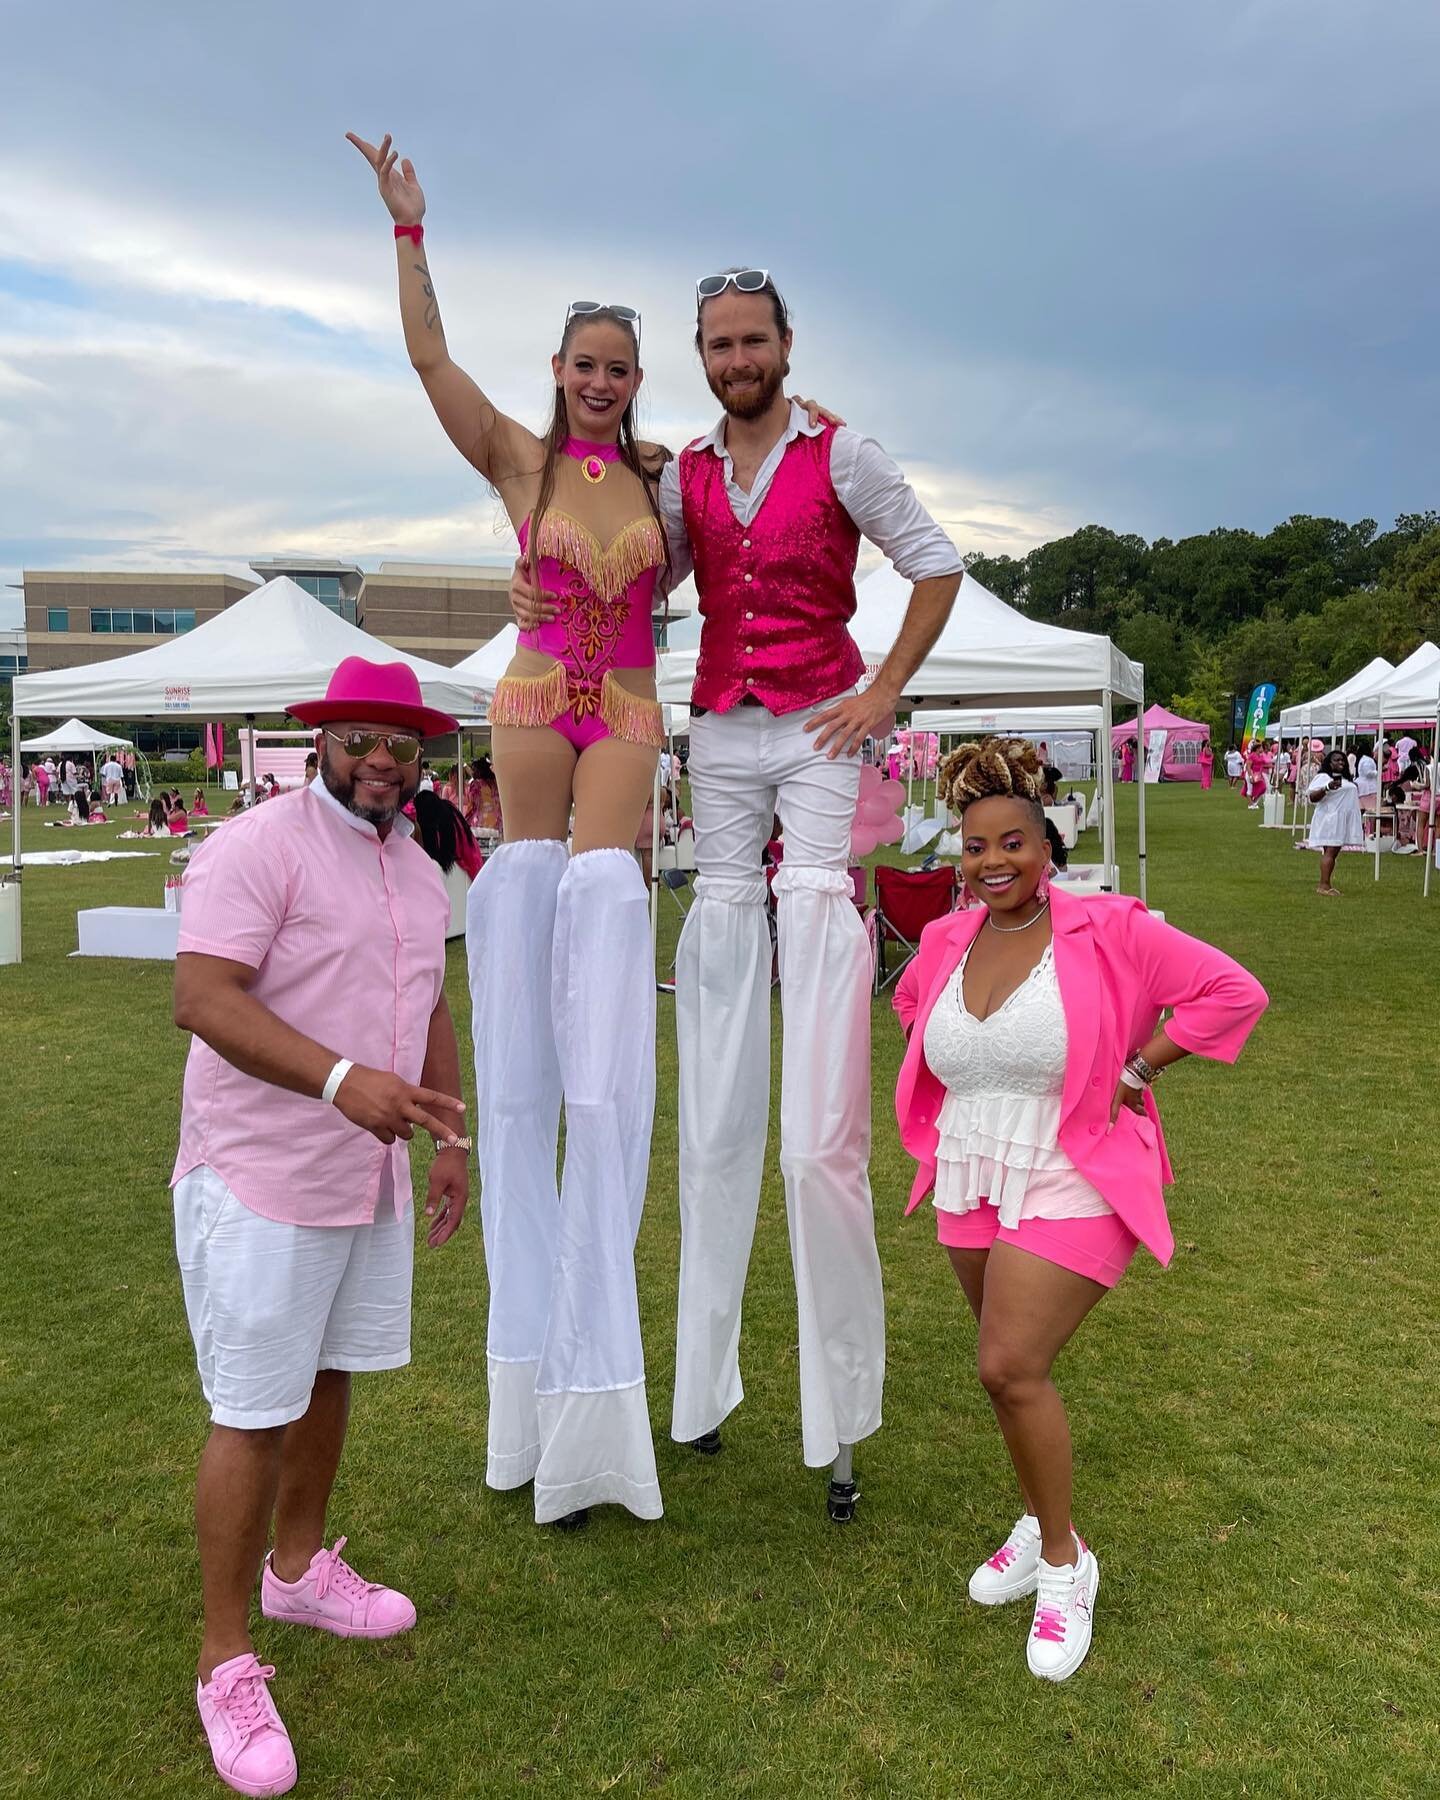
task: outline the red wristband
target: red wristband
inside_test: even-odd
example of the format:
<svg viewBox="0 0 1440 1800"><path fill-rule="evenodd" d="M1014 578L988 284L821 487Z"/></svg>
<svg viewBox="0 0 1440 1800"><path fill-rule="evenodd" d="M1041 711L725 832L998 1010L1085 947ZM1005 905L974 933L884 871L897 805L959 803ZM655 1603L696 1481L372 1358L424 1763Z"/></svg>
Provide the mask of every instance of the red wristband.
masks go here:
<svg viewBox="0 0 1440 1800"><path fill-rule="evenodd" d="M419 223L413 224L397 224L394 229L394 235L397 240L403 237L409 237L417 247L423 239L423 225Z"/></svg>

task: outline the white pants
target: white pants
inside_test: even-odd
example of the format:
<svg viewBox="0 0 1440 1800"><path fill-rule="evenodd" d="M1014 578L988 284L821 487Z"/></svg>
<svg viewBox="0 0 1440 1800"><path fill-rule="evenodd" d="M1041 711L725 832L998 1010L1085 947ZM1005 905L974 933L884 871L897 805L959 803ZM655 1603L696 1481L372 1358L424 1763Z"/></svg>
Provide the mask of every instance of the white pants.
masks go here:
<svg viewBox="0 0 1440 1800"><path fill-rule="evenodd" d="M816 707L777 718L758 706L693 719L689 767L699 875L677 956L681 1250L673 1436L686 1443L717 1427L743 1397L738 1358L741 1304L758 1209L770 1104L770 948L761 857L778 810L786 854L775 880L783 1029L780 1153L798 1305L803 1454L807 1465L821 1467L880 1427L885 1353L883 1296L869 1181L871 955L846 872L859 779L859 758L826 759L803 726Z"/></svg>
<svg viewBox="0 0 1440 1800"><path fill-rule="evenodd" d="M366 1371L404 1367L410 1359L414 1215L411 1207L397 1220L388 1176L384 1179L375 1217L371 1224L313 1227L271 1220L245 1208L214 1170L201 1165L177 1181L173 1191L177 1255L202 1387L215 1424L253 1430L285 1425L306 1413L319 1370Z"/></svg>
<svg viewBox="0 0 1440 1800"><path fill-rule="evenodd" d="M571 858L557 841L502 844L471 886L467 924L477 1084L483 1227L490 1285L488 1485L505 1490L534 1480L535 1518L541 1524L594 1504L619 1503L641 1518L660 1517L662 1508L648 1414L633 1252L646 1190L654 1093L654 981L645 886L631 852L604 848ZM557 1135L562 1092L567 1123L564 1174L556 1189Z"/></svg>

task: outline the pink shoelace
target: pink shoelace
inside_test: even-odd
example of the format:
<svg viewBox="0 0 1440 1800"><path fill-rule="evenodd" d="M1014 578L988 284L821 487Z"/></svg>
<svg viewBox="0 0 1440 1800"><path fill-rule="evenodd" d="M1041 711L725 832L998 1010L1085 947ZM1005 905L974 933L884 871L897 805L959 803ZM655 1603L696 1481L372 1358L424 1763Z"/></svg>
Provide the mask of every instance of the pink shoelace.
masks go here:
<svg viewBox="0 0 1440 1800"><path fill-rule="evenodd" d="M1066 1622L1063 1610L1055 1607L1045 1606L1037 1608L1035 1616L1033 1635L1036 1640L1060 1644L1064 1644L1066 1633Z"/></svg>
<svg viewBox="0 0 1440 1800"><path fill-rule="evenodd" d="M365 1581L340 1557L347 1540L343 1535L324 1556L316 1572L316 1598L323 1598L332 1586L345 1599L358 1602L367 1598L376 1589L376 1585Z"/></svg>
<svg viewBox="0 0 1440 1800"><path fill-rule="evenodd" d="M273 1665L263 1665L252 1655L247 1662L217 1681L212 1677L211 1688L232 1729L243 1744L257 1731L271 1725L265 1684L277 1673Z"/></svg>
<svg viewBox="0 0 1440 1800"><path fill-rule="evenodd" d="M1002 1573L1016 1557L1016 1550L1008 1541L993 1555L988 1560L988 1566Z"/></svg>

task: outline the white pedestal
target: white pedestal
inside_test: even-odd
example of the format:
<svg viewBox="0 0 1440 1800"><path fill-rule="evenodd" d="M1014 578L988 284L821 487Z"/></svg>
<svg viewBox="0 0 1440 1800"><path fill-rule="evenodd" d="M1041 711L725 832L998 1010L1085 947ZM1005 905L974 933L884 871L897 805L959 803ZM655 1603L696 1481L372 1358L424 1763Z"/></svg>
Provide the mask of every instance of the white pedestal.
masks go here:
<svg viewBox="0 0 1440 1800"><path fill-rule="evenodd" d="M1282 790L1269 790L1264 796L1262 802L1262 826L1269 828L1283 828L1285 824L1286 798Z"/></svg>
<svg viewBox="0 0 1440 1800"><path fill-rule="evenodd" d="M0 965L19 963L21 959L21 887L15 882L0 883Z"/></svg>
<svg viewBox="0 0 1440 1800"><path fill-rule="evenodd" d="M76 955L122 957L158 960L175 960L181 920L179 913L153 908L113 906L77 911L78 949Z"/></svg>
<svg viewBox="0 0 1440 1800"><path fill-rule="evenodd" d="M471 880L458 862L443 877L450 902L450 916L446 932L447 941L465 935L468 897Z"/></svg>

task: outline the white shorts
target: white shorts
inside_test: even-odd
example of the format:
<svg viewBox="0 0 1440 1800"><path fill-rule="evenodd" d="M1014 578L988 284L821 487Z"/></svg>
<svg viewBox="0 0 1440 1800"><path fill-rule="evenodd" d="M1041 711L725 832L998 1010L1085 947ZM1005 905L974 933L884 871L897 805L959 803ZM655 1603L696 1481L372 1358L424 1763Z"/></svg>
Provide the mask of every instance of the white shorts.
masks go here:
<svg viewBox="0 0 1440 1800"><path fill-rule="evenodd" d="M409 1363L414 1224L413 1206L397 1221L392 1198L383 1190L373 1224L316 1228L273 1221L246 1209L214 1171L202 1165L183 1177L173 1189L177 1254L201 1384L215 1424L257 1431L290 1423L307 1411L316 1374L320 1370L368 1371L402 1367Z"/></svg>

